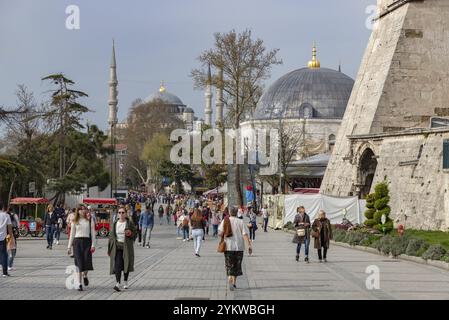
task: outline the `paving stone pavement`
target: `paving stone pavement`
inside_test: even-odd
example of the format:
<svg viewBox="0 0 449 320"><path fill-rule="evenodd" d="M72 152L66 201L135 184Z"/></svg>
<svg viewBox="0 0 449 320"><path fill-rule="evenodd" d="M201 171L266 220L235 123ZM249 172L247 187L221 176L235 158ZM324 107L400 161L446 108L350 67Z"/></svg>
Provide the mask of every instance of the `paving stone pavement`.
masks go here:
<svg viewBox="0 0 449 320"><path fill-rule="evenodd" d="M237 285L238 289L232 292L227 290L223 255L216 252L218 240L207 236L202 248L200 258L193 256L193 241L185 242L176 239L174 225L159 225L157 217L152 236L150 249L136 246L135 272L130 274L130 289L116 294L112 289L115 282L113 275L109 275L109 259L106 252L107 239L100 239L93 260L95 270L89 274L90 286L83 292L66 289L65 283L69 274L65 273L68 266L73 265L73 260L66 255L67 240L62 240L60 245L51 250L45 250L46 242L42 239L19 239L15 268L10 278L0 278L0 299L41 299L84 300L88 299L111 300L119 299L174 300L192 299L249 300L272 299L277 300L306 299L355 299L449 299L449 272L430 266L392 259L374 254L332 245L329 251L327 263L318 263L316 252L311 244L310 252L311 260L309 264L304 263L302 255L300 262L295 262L295 246L291 241L292 235L281 231L270 230L265 234L260 227L256 234L253 256L245 255L243 262L244 275L238 278ZM365 283L368 276L365 269L372 264L380 269L380 290L368 290Z"/></svg>

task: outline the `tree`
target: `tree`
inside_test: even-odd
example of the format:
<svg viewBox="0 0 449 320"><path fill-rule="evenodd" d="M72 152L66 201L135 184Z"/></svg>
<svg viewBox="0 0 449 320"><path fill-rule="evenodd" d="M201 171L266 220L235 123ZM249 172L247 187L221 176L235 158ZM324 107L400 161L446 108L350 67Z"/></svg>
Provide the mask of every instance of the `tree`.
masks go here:
<svg viewBox="0 0 449 320"><path fill-rule="evenodd" d="M146 161L147 167L147 177L145 180L145 184L147 185L151 182L155 184L156 188L159 189L162 185L162 177L160 171L164 162L169 160L169 155L172 144L169 140L169 137L165 134L161 133L157 133L146 143L143 149L142 156L142 160Z"/></svg>
<svg viewBox="0 0 449 320"><path fill-rule="evenodd" d="M176 188L176 193L179 194L184 193L182 183L183 181L187 182L191 184L195 174L191 167L191 166L183 164L175 164L170 161L164 161L161 165L159 172L160 175L171 179L171 181L175 182Z"/></svg>
<svg viewBox="0 0 449 320"><path fill-rule="evenodd" d="M65 192L71 189L64 189L72 185L71 177L67 177L67 181L62 181L66 178L68 161L66 154L68 143L68 133L74 130L85 128L81 123L81 115L89 111L87 107L79 103L77 99L89 96L84 92L72 89L72 87L75 83L60 73L47 76L41 79L50 81L57 87L52 90L50 106L52 107L45 116L51 124L55 124L58 138L59 148L59 180L55 185L61 186L55 200L57 200L61 195L63 199Z"/></svg>
<svg viewBox="0 0 449 320"><path fill-rule="evenodd" d="M153 136L160 133L168 136L173 129L183 127L183 123L172 109L175 106L167 105L163 100L158 100L147 103L136 102L130 110L127 122L127 127L124 131L124 139L122 142L127 145L127 156L124 169L124 175L131 181L134 186L140 185L142 183L148 183L147 166L146 160L142 159L142 148L147 142L151 140Z"/></svg>
<svg viewBox="0 0 449 320"><path fill-rule="evenodd" d="M283 62L276 57L278 49L267 51L263 42L260 38L253 41L250 30L246 30L239 34L234 30L227 33L215 33L214 37L215 39L214 48L204 51L198 58L203 68L192 70L191 75L194 80L196 88L204 88L208 83L208 72L206 67L209 65L221 71L223 76L213 77L212 84L218 88L222 89L224 93L222 102L227 109L226 121L225 126L235 129L238 129L245 116L253 111L259 100L262 94L262 81L269 78L272 66ZM243 205L243 195L240 183L236 183L235 190L238 196L239 205ZM235 180L240 182L240 165L236 164L234 167Z"/></svg>

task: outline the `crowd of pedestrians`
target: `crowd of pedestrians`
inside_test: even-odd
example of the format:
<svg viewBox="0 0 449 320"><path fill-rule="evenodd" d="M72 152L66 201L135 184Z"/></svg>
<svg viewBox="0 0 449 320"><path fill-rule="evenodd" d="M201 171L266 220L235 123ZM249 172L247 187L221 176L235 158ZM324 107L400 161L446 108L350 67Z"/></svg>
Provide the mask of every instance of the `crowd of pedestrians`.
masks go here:
<svg viewBox="0 0 449 320"><path fill-rule="evenodd" d="M193 241L193 254L200 259L202 243L208 239L219 239L217 251L224 253L224 262L229 290L236 290L237 277L242 275L242 262L245 250L251 255L258 228L258 216L262 221L261 228L266 232L271 213L266 205L257 212L250 206L224 207L222 201L198 197L175 195L150 195L135 193L130 193L111 215L107 251L110 261L110 274L115 276L114 290L118 292L129 289L129 274L134 271L135 253L135 245L149 249L157 212L159 226L165 224L174 226L176 238L185 242ZM42 222L45 229L47 250L52 250L54 245L59 245L62 229L68 233L67 252L74 261L77 272L78 290L82 291L89 286L88 273L94 269L92 257L95 251L97 241L96 218L95 210L82 204L70 210L62 204L58 204L55 209L50 203L46 209ZM332 231L331 224L324 211L320 211L318 217L312 222L304 207L300 206L294 219L295 232L293 241L296 245L296 261L300 261L300 254L303 249L305 262L309 264L309 249L311 238L313 239L319 262L326 262ZM13 270L14 259L17 252L17 242L19 217L0 203L0 261L3 277L9 277L9 271Z"/></svg>

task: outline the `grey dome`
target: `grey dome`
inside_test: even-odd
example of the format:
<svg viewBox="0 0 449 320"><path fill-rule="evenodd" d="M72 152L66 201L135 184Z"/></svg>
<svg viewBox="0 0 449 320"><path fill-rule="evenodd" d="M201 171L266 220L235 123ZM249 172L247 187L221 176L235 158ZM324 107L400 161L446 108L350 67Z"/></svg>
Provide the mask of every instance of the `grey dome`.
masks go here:
<svg viewBox="0 0 449 320"><path fill-rule="evenodd" d="M193 115L194 111L192 108L188 107L185 109L184 108L184 113L192 113Z"/></svg>
<svg viewBox="0 0 449 320"><path fill-rule="evenodd" d="M331 69L323 68L309 69L311 68L303 68L291 72L283 76L276 81L266 90L257 106L253 117L258 120L262 120L284 118L302 118L306 117L310 118L333 119L342 119L355 81L343 73Z"/></svg>
<svg viewBox="0 0 449 320"><path fill-rule="evenodd" d="M165 102L167 104L179 106L184 106L184 105L180 98L173 94L166 91L159 91L153 94L152 94L145 99L145 102L151 102L157 100L161 100Z"/></svg>

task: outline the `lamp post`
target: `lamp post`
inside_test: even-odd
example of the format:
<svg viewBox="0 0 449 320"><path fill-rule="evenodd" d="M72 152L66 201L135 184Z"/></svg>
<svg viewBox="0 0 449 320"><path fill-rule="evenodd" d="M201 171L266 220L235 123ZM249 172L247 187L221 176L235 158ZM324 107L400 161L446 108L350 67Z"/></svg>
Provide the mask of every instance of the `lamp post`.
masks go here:
<svg viewBox="0 0 449 320"><path fill-rule="evenodd" d="M383 234L385 234L386 227L385 226L386 220L387 218L385 214L384 213L381 217L382 226Z"/></svg>

